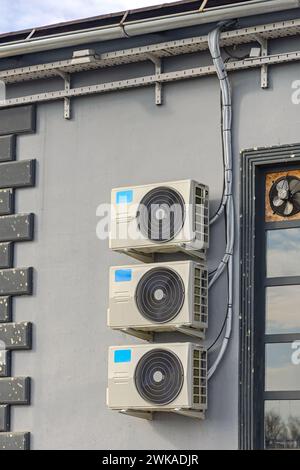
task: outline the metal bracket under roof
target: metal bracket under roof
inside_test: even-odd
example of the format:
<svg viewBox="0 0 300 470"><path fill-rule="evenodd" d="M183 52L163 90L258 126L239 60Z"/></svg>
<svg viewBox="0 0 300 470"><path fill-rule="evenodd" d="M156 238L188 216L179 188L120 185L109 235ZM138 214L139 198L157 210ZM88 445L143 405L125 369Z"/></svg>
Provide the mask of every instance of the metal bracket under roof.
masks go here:
<svg viewBox="0 0 300 470"><path fill-rule="evenodd" d="M8 70L0 71L0 80L5 81L7 84L39 79L45 79L57 76L55 71L60 70L70 74L90 70L149 60L149 55L155 56L155 59L203 51L208 49L208 38L207 35L172 41L105 53L98 55L92 50L76 51L71 59L24 67ZM300 35L300 19L297 19L280 22L250 27L236 30L223 32L221 35L221 46L230 46L242 44L248 44L252 42L257 42L257 38L264 39L272 39Z"/></svg>
<svg viewBox="0 0 300 470"><path fill-rule="evenodd" d="M150 60L154 63L155 67L155 75L160 75L162 72L162 58L158 57L157 57L153 54L150 53L148 56L149 60ZM162 105L163 102L162 97L162 83L158 82L157 82L155 86L155 99L156 105Z"/></svg>
<svg viewBox="0 0 300 470"><path fill-rule="evenodd" d="M269 87L269 83L268 66L267 64L263 64L261 70L261 88L266 89ZM261 57L267 57L268 55L268 39L264 38L257 34L256 38L261 47Z"/></svg>
<svg viewBox="0 0 300 470"><path fill-rule="evenodd" d="M64 89L67 94L71 89L71 78L70 74L58 70L57 73L64 81L64 85L65 85ZM71 118L71 102L70 98L66 96L65 98L64 96L64 118L68 120L72 119Z"/></svg>
<svg viewBox="0 0 300 470"><path fill-rule="evenodd" d="M63 78L65 85L63 90L48 92L16 98L8 99L0 103L0 108L17 106L23 104L44 102L58 100L64 100L64 115L66 119L71 119L71 106L70 101L73 97L110 92L118 90L149 86L155 86L155 101L157 105L162 105L162 87L164 83L216 74L214 66L205 66L171 72L163 74L162 65L163 58L208 50L208 39L205 35L196 37L105 53L98 55L92 50L75 51L71 59L2 71L0 71L0 80L8 84L40 79L46 79L59 76ZM300 60L300 51L290 52L273 55L268 55L268 39L300 35L300 19L250 27L236 30L223 32L221 36L221 46L227 46L259 42L261 46L261 57L250 57L249 59L227 62L226 67L229 72L261 67L261 88L268 88L268 66ZM71 88L71 78L72 74L84 71L94 70L124 64L135 63L150 60L155 64L155 73L152 75L94 85Z"/></svg>
<svg viewBox="0 0 300 470"><path fill-rule="evenodd" d="M27 96L9 99L0 102L0 109L5 108L28 104L69 99L81 96L85 96L129 89L151 86L155 85L159 83L163 84L187 79L198 78L213 75L216 73L214 66L203 66L177 71L128 79L105 83L101 83L96 85L84 86L67 90L54 91ZM300 51L284 53L263 57L246 59L227 63L226 67L229 72L244 70L260 67L264 65L268 66L278 64L282 64L291 62L300 61Z"/></svg>

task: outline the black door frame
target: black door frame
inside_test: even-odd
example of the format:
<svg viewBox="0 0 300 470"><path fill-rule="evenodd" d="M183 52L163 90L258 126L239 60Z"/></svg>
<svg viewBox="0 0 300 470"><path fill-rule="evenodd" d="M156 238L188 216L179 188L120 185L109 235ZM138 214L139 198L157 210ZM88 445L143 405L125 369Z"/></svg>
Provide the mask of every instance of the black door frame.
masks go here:
<svg viewBox="0 0 300 470"><path fill-rule="evenodd" d="M240 211L241 221L240 244L241 276L240 313L239 380L240 385L239 394L239 446L241 450L261 449L264 441L263 423L264 419L264 397L262 396L264 383L264 353L261 361L261 355L264 348L265 316L258 312L259 308L263 304L262 291L261 287L264 283L266 267L265 268L264 243L255 235L264 233L265 227L264 217L260 216L264 211L265 200L264 185L262 181L266 168L288 167L299 166L300 162L300 144L289 145L247 150L241 152L241 192ZM259 269L256 269L256 259L259 264Z"/></svg>

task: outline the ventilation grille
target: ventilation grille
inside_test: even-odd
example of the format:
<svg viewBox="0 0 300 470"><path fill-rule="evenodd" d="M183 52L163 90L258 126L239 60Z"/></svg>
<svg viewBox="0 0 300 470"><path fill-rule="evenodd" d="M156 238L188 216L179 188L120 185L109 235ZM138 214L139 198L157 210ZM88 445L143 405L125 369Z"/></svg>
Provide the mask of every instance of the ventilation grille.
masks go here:
<svg viewBox="0 0 300 470"><path fill-rule="evenodd" d="M291 176L287 175L278 179L274 182L272 187L270 191L270 202L273 213L278 215L282 217L292 217L300 213L300 179L295 176Z"/></svg>
<svg viewBox="0 0 300 470"><path fill-rule="evenodd" d="M208 324L208 273L206 268L202 268L198 267L200 268L195 268L194 279L194 320L200 323L205 326L209 325Z"/></svg>
<svg viewBox="0 0 300 470"><path fill-rule="evenodd" d="M195 231L196 239L202 241L203 243L208 245L209 239L209 196L207 188L203 186L196 186L195 195Z"/></svg>
<svg viewBox="0 0 300 470"><path fill-rule="evenodd" d="M202 351L199 349L194 349L193 352L193 403L195 407L200 408L206 408L207 404L207 355L206 351Z"/></svg>
<svg viewBox="0 0 300 470"><path fill-rule="evenodd" d="M176 317L182 309L185 297L185 291L184 284L179 274L172 270L167 268L154 268L147 272L140 280L136 289L135 299L139 311L143 317L155 323L167 323Z"/></svg>
<svg viewBox="0 0 300 470"><path fill-rule="evenodd" d="M179 358L173 352L163 349L153 349L144 355L140 360L135 371L135 384L139 394L146 401L152 404L161 406L170 404L176 399L182 390L184 379L184 372L182 364Z"/></svg>
<svg viewBox="0 0 300 470"><path fill-rule="evenodd" d="M138 210L138 227L143 236L157 243L165 243L174 239L176 235L180 232L184 224L185 214L185 210L184 201L181 195L173 189L168 187L157 187L150 191L143 197Z"/></svg>

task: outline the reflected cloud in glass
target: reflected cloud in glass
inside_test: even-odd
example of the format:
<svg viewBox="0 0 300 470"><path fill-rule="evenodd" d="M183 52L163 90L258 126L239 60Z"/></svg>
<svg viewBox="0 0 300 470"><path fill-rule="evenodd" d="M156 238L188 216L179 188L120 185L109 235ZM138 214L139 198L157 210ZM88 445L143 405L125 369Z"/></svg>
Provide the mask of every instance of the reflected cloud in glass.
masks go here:
<svg viewBox="0 0 300 470"><path fill-rule="evenodd" d="M293 343L285 343L281 344L268 344L266 347L266 382L265 387L266 391L296 391L300 390L300 364L297 364L294 358L298 354L293 347Z"/></svg>
<svg viewBox="0 0 300 470"><path fill-rule="evenodd" d="M266 292L266 334L281 334L300 333L300 285L291 286L269 287Z"/></svg>
<svg viewBox="0 0 300 470"><path fill-rule="evenodd" d="M300 228L291 229L273 230L267 233L267 277L277 277L300 276Z"/></svg>

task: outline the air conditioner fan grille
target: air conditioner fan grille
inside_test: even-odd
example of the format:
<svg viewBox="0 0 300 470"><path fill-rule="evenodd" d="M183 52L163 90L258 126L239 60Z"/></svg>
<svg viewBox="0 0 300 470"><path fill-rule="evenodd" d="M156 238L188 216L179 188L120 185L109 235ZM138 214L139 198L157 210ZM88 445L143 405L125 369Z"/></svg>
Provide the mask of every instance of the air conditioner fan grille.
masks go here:
<svg viewBox="0 0 300 470"><path fill-rule="evenodd" d="M138 392L144 400L152 404L162 406L172 403L178 396L182 390L184 379L184 372L182 364L179 358L173 353L167 350L161 349L154 349L143 356L140 360L135 371L135 384Z"/></svg>
<svg viewBox="0 0 300 470"><path fill-rule="evenodd" d="M179 193L172 188L164 187L157 187L146 194L140 204L137 215L138 227L143 236L155 242L164 243L173 240L183 227L185 216L185 208L183 199Z"/></svg>
<svg viewBox="0 0 300 470"><path fill-rule="evenodd" d="M170 321L176 317L181 310L185 299L185 289L184 284L179 274L172 270L167 268L153 268L142 277L137 286L135 296L137 307L143 317L155 323L165 323Z"/></svg>

